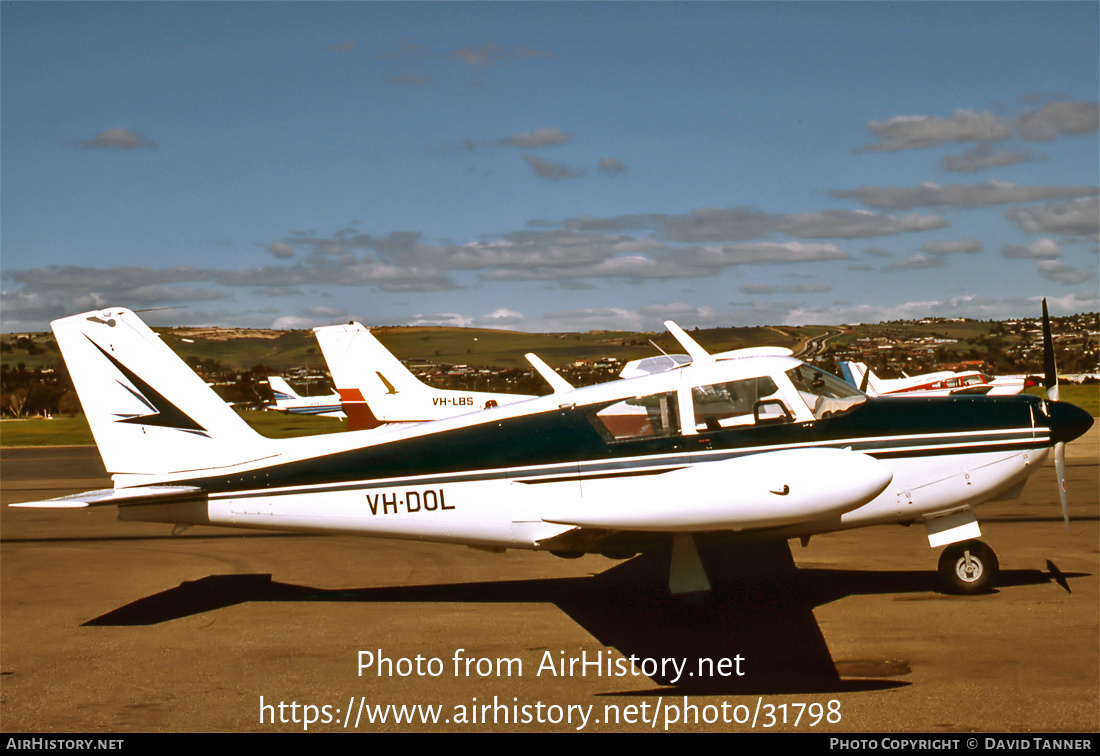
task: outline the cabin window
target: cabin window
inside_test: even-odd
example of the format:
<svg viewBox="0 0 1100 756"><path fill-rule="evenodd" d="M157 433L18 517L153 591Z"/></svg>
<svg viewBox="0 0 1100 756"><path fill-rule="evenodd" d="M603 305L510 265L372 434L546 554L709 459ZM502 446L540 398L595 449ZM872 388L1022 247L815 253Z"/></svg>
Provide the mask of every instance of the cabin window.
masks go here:
<svg viewBox="0 0 1100 756"><path fill-rule="evenodd" d="M849 410L867 400L867 396L839 378L821 370L804 364L786 371L793 385L817 419Z"/></svg>
<svg viewBox="0 0 1100 756"><path fill-rule="evenodd" d="M740 425L750 425L759 422L778 422L789 421L791 416L780 398L778 387L769 376L694 387L692 393L695 426L697 431L715 430Z"/></svg>
<svg viewBox="0 0 1100 756"><path fill-rule="evenodd" d="M676 391L633 398L612 405L592 414L589 418L605 438L616 441L656 438L672 436L679 433L679 423Z"/></svg>

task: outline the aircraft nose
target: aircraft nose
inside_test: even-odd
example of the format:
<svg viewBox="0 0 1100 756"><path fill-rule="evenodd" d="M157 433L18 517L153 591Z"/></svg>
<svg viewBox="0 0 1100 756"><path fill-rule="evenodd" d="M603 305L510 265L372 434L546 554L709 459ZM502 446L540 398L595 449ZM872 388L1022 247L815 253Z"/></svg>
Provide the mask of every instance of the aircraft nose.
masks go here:
<svg viewBox="0 0 1100 756"><path fill-rule="evenodd" d="M1048 411L1050 419L1051 437L1054 442L1069 442L1083 435L1093 424L1093 418L1084 410L1072 404L1065 402L1048 402Z"/></svg>

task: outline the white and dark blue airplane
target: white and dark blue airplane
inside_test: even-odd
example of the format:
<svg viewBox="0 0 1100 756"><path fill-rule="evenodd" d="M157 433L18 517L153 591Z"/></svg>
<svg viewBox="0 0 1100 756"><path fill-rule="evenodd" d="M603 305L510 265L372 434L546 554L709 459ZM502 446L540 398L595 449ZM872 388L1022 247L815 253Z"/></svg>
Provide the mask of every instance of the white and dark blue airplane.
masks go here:
<svg viewBox="0 0 1100 756"><path fill-rule="evenodd" d="M339 393L319 396L300 396L281 376L268 376L268 383L274 395L274 404L271 409L295 415L308 415L339 418L343 419L345 415Z"/></svg>
<svg viewBox="0 0 1100 756"><path fill-rule="evenodd" d="M885 523L923 524L931 547L945 546L939 571L958 592L986 591L998 570L995 556L979 537L975 505L1016 495L1053 449L1062 464L1065 444L1084 433L1094 421L1085 411L1057 400L1055 384L1047 400L1032 396L877 399L777 349L711 355L671 323L689 357L632 378L576 389L559 386L549 395L438 420L320 436L275 440L259 436L130 311L113 307L57 320L52 324L114 488L19 506L54 507L117 506L121 520L350 534L448 542L492 550L524 548L570 556L586 552L620 556L672 544L669 588L675 594L710 588L692 536L717 531L728 533L732 549L740 538L781 540Z"/></svg>

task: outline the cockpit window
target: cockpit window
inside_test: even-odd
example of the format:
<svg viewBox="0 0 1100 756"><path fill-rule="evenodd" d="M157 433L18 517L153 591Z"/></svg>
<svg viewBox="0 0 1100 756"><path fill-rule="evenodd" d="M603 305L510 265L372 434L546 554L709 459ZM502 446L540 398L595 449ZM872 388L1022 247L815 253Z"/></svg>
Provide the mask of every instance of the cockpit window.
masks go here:
<svg viewBox="0 0 1100 756"><path fill-rule="evenodd" d="M768 375L742 380L692 387L692 400L694 411L695 426L697 431L714 430L739 425L752 425L762 418L759 407L763 400L772 399L764 413L765 418L777 414L775 405L782 406L778 387Z"/></svg>
<svg viewBox="0 0 1100 756"><path fill-rule="evenodd" d="M589 419L605 438L615 441L621 441L672 436L679 433L679 425L676 392L672 391L629 399L612 405L590 415Z"/></svg>
<svg viewBox="0 0 1100 756"><path fill-rule="evenodd" d="M786 372L788 376L817 419L849 410L867 400L867 396L839 378L810 365L802 364Z"/></svg>

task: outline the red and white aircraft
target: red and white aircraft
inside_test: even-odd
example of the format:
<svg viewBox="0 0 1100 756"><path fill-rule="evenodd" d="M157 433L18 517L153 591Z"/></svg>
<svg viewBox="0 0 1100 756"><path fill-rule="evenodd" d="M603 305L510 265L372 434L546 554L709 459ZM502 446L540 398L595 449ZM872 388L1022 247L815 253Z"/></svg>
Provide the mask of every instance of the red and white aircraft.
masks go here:
<svg viewBox="0 0 1100 756"><path fill-rule="evenodd" d="M841 361L840 365L842 376L851 384L871 396L938 396L961 395L1009 395L1021 393L1029 385L1024 377L989 377L977 371L942 371L895 379L885 379L877 377L863 362Z"/></svg>

